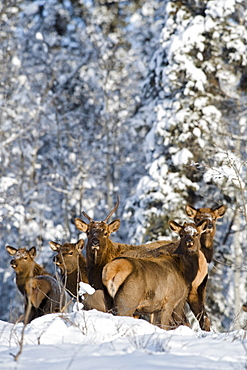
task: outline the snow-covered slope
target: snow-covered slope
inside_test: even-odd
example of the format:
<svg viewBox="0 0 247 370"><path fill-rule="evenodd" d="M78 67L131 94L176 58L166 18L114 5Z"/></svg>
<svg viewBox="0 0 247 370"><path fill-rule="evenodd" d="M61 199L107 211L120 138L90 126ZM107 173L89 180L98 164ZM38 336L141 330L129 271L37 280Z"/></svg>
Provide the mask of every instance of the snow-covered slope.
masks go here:
<svg viewBox="0 0 247 370"><path fill-rule="evenodd" d="M166 331L154 326L143 320L123 317L115 317L110 314L93 311L81 311L63 315L59 314L46 315L31 322L25 329L23 350L16 363L12 355L16 355L19 349L19 343L23 326L21 323L15 325L0 321L0 369L66 370L71 369L75 370L96 369L104 370L115 369L139 369L146 370L163 368L172 370L191 369L225 369L244 369L247 363L247 347L246 332L242 330L228 333L207 333L200 330L195 331L187 327L181 327L172 331Z"/></svg>

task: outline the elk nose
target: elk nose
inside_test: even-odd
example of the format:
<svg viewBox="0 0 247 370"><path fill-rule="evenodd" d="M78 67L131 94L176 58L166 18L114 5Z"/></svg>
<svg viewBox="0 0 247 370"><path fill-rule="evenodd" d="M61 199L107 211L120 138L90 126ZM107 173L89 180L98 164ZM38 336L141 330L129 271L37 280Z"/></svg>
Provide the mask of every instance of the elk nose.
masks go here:
<svg viewBox="0 0 247 370"><path fill-rule="evenodd" d="M60 263L56 255L55 257L54 255L53 259L53 263L55 263L57 265L61 264Z"/></svg>
<svg viewBox="0 0 247 370"><path fill-rule="evenodd" d="M15 260L11 260L10 263L12 268L16 268L17 266L16 261Z"/></svg>
<svg viewBox="0 0 247 370"><path fill-rule="evenodd" d="M92 246L97 246L99 243L99 239L95 237L93 237L91 243L92 241Z"/></svg>
<svg viewBox="0 0 247 370"><path fill-rule="evenodd" d="M193 245L193 238L189 236L189 237L186 238L186 243L187 247L192 247Z"/></svg>

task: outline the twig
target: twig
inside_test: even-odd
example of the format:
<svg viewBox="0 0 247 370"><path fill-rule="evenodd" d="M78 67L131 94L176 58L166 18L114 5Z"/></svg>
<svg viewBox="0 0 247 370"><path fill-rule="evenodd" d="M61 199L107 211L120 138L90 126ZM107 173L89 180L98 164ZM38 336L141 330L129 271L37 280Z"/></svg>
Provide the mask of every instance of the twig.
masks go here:
<svg viewBox="0 0 247 370"><path fill-rule="evenodd" d="M13 356L14 360L14 361L18 361L19 357L21 354L23 350L24 338L25 329L27 325L29 320L28 319L30 314L31 308L31 302L29 297L28 300L27 306L25 312L24 318L24 322L23 327L21 333L21 337L19 343L19 350L16 355L9 353Z"/></svg>

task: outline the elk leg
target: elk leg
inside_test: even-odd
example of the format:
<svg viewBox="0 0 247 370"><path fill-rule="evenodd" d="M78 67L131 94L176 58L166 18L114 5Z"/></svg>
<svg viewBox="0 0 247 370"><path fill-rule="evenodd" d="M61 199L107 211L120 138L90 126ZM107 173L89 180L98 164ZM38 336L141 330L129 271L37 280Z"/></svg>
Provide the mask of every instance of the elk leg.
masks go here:
<svg viewBox="0 0 247 370"><path fill-rule="evenodd" d="M160 326L161 320L161 313L159 310L158 312L154 312L150 314L150 323L157 326Z"/></svg>
<svg viewBox="0 0 247 370"><path fill-rule="evenodd" d="M192 290L189 294L188 301L190 307L196 318L198 319L201 330L210 331L210 320L207 314L204 303L205 302L206 292L206 287L208 275L206 275L203 281L198 287L196 291Z"/></svg>
<svg viewBox="0 0 247 370"><path fill-rule="evenodd" d="M155 319L157 319L161 321L156 325L166 330L174 329L174 322L172 316L174 305L172 304L167 303L163 309L157 313L155 313Z"/></svg>
<svg viewBox="0 0 247 370"><path fill-rule="evenodd" d="M138 306L138 302L131 299L132 300L127 300L129 299L125 296L127 295L119 294L115 297L114 301L114 305L113 309L118 316L134 316L135 313Z"/></svg>
<svg viewBox="0 0 247 370"><path fill-rule="evenodd" d="M113 310L113 306L114 304L113 299L109 294L107 288L103 285L104 301L105 306L106 308L106 312L112 312Z"/></svg>
<svg viewBox="0 0 247 370"><path fill-rule="evenodd" d="M177 327L180 325L185 325L189 327L190 327L190 325L185 313L185 302L183 301L181 301L176 307L173 311L172 316L173 325L176 327Z"/></svg>
<svg viewBox="0 0 247 370"><path fill-rule="evenodd" d="M37 309L33 306L32 305L30 301L25 304L24 325L25 324L27 324L31 322L31 321L39 316L37 313Z"/></svg>
<svg viewBox="0 0 247 370"><path fill-rule="evenodd" d="M137 285L133 285L131 281L126 281L124 285L120 287L115 297L114 298L114 309L116 310L116 314L119 316L134 316L135 313L141 301L142 293L140 289L138 291L138 289Z"/></svg>

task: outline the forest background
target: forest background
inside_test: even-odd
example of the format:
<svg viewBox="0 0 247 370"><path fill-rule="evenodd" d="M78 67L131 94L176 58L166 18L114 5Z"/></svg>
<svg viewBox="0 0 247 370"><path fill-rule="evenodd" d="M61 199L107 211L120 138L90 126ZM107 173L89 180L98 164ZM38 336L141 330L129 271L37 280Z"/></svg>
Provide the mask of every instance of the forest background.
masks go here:
<svg viewBox="0 0 247 370"><path fill-rule="evenodd" d="M1 126L0 163L0 232L0 319L15 322L22 311L22 299L17 291L5 246L36 246L38 250L38 261L53 273L52 252L47 243L51 240L74 242L85 235L80 235L74 224L75 217L82 217L83 210L96 220L103 220L120 197L120 207L114 216L121 219L120 229L113 237L114 241L141 243L157 239L174 238L168 227L168 219L185 222L185 205L189 204L195 207L215 207L223 204L227 205L227 213L217 223L214 260L209 266L209 279L207 295L207 309L216 330L224 331L244 325L240 318L242 305L246 300L246 258L247 252L246 215L247 67L247 0L162 1L156 0L117 1L111 0L3 0L0 5L0 122Z"/></svg>

